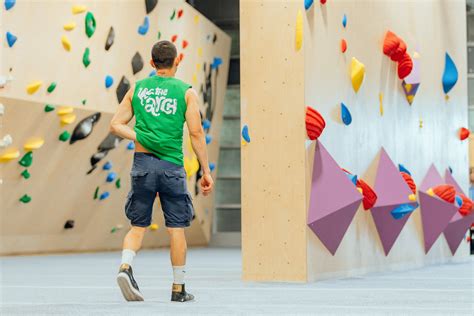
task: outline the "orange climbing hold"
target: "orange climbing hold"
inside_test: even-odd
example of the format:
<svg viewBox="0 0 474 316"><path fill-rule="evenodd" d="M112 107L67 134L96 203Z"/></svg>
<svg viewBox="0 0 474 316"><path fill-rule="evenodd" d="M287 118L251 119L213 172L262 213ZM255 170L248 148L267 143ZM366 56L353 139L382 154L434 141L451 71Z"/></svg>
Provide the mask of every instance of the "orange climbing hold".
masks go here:
<svg viewBox="0 0 474 316"><path fill-rule="evenodd" d="M322 133L325 127L325 121L323 117L314 109L308 106L306 108L306 118L305 118L307 134L310 140L314 140L318 138Z"/></svg>
<svg viewBox="0 0 474 316"><path fill-rule="evenodd" d="M400 40L396 34L390 31L387 31L384 41L383 48L383 53L388 56L390 57L398 48L400 44Z"/></svg>
<svg viewBox="0 0 474 316"><path fill-rule="evenodd" d="M356 183L356 187L361 189L362 190L363 200L363 204L364 210L368 210L372 208L375 204L377 200L377 195L373 189L364 181L362 179L358 179Z"/></svg>
<svg viewBox="0 0 474 316"><path fill-rule="evenodd" d="M405 53L402 58L398 61L398 75L400 79L404 79L405 78L412 72L413 68L413 62L409 54L407 53Z"/></svg>
<svg viewBox="0 0 474 316"><path fill-rule="evenodd" d="M176 42L178 35L173 35L171 38L171 40L173 43Z"/></svg>
<svg viewBox="0 0 474 316"><path fill-rule="evenodd" d="M462 204L460 208L459 207L459 212L462 216L466 216L470 215L472 211L473 203L471 199L467 197L463 194L459 194L462 200Z"/></svg>
<svg viewBox="0 0 474 316"><path fill-rule="evenodd" d="M446 185L440 185L433 188L432 189L434 194L436 195L443 200L449 203L454 203L455 199L456 191L454 186L445 184Z"/></svg>
<svg viewBox="0 0 474 316"><path fill-rule="evenodd" d="M345 39L342 39L341 42L341 52L344 53L346 52L347 48L347 44Z"/></svg>
<svg viewBox="0 0 474 316"><path fill-rule="evenodd" d="M410 188L413 193L416 194L416 185L413 179L410 174L404 172L400 172L405 181Z"/></svg>
<svg viewBox="0 0 474 316"><path fill-rule="evenodd" d="M459 130L459 136L460 140L464 140L468 138L470 134L470 130L464 127L461 127Z"/></svg>

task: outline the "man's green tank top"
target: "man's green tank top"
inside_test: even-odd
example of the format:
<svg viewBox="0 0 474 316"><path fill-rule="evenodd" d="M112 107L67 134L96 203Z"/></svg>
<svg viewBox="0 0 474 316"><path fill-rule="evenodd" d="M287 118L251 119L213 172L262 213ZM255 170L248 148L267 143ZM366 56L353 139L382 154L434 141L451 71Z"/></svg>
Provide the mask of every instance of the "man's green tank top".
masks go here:
<svg viewBox="0 0 474 316"><path fill-rule="evenodd" d="M176 78L168 77L153 76L139 81L136 84L132 102L133 111L136 118L135 129L137 140L142 146L159 158L179 165L183 165L183 130L185 119L186 108L187 108L185 97L186 92L191 86Z"/></svg>

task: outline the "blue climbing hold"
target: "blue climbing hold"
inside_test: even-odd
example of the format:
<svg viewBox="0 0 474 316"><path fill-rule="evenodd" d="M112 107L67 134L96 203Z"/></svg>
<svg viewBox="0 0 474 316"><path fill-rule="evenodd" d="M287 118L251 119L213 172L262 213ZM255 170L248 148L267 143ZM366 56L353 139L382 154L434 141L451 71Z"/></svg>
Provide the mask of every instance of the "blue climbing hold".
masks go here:
<svg viewBox="0 0 474 316"><path fill-rule="evenodd" d="M410 175L411 175L411 173L404 165L400 164L397 166L399 167L399 171L402 172L406 173Z"/></svg>
<svg viewBox="0 0 474 316"><path fill-rule="evenodd" d="M314 1L315 0L304 0L304 4L305 10L308 10L312 5Z"/></svg>
<svg viewBox="0 0 474 316"><path fill-rule="evenodd" d="M211 122L207 119L205 119L204 121L203 119L202 126L204 130L208 130L211 126Z"/></svg>
<svg viewBox="0 0 474 316"><path fill-rule="evenodd" d="M348 108L347 108L345 104L341 102L341 116L342 120L345 125L350 125L352 121L352 118Z"/></svg>
<svg viewBox="0 0 474 316"><path fill-rule="evenodd" d="M251 139L250 138L248 127L248 125L244 125L242 129L242 133L241 131L242 136L245 141L245 142L250 143Z"/></svg>
<svg viewBox="0 0 474 316"><path fill-rule="evenodd" d="M346 28L347 22L347 17L345 13L342 20L342 24L344 28Z"/></svg>
<svg viewBox="0 0 474 316"><path fill-rule="evenodd" d="M206 144L210 144L212 141L212 136L211 136L207 134L205 136Z"/></svg>
<svg viewBox="0 0 474 316"><path fill-rule="evenodd" d="M456 195L455 197L456 205L457 207L461 207L463 205L463 201L461 197Z"/></svg>
<svg viewBox="0 0 474 316"><path fill-rule="evenodd" d="M149 74L148 77L152 77L156 75L156 70L152 70Z"/></svg>
<svg viewBox="0 0 474 316"><path fill-rule="evenodd" d="M138 27L138 33L142 35L148 34L147 33L149 29L149 20L148 16L145 16L143 23L143 24Z"/></svg>
<svg viewBox="0 0 474 316"><path fill-rule="evenodd" d="M451 175L453 172L452 168L449 166L448 165L448 169L450 173Z"/></svg>
<svg viewBox="0 0 474 316"><path fill-rule="evenodd" d="M107 182L112 182L114 181L116 177L116 173L114 172L109 172L106 179Z"/></svg>
<svg viewBox="0 0 474 316"><path fill-rule="evenodd" d="M127 146L128 151L129 150L133 150L135 149L135 145L133 141L130 141Z"/></svg>
<svg viewBox="0 0 474 316"><path fill-rule="evenodd" d="M9 47L13 47L13 46L16 42L18 38L16 38L18 37L9 32L6 33L7 42Z"/></svg>
<svg viewBox="0 0 474 316"><path fill-rule="evenodd" d="M212 64L210 65L211 67L211 69L217 69L221 64L222 66L223 61L222 58L218 57L214 57Z"/></svg>
<svg viewBox="0 0 474 316"><path fill-rule="evenodd" d="M351 182L355 185L357 184L357 179L358 181L357 175L352 174L348 173L346 173L346 175Z"/></svg>
<svg viewBox="0 0 474 316"><path fill-rule="evenodd" d="M397 220L400 219L401 219L408 214L412 212L418 207L418 203L414 203L416 204L402 204L392 210L391 213L392 217Z"/></svg>
<svg viewBox="0 0 474 316"><path fill-rule="evenodd" d="M209 167L211 172L215 169L216 166L215 163L211 163L213 162L209 163Z"/></svg>
<svg viewBox="0 0 474 316"><path fill-rule="evenodd" d="M108 161L103 165L103 170L108 170L112 169L112 163Z"/></svg>
<svg viewBox="0 0 474 316"><path fill-rule="evenodd" d="M446 52L445 57L445 66L443 75L442 79L443 89L446 95L451 89L452 89L457 82L458 78L458 72L455 64L451 57Z"/></svg>
<svg viewBox="0 0 474 316"><path fill-rule="evenodd" d="M113 80L112 76L108 75L105 78L105 86L106 88L110 88L113 84L114 80Z"/></svg>
<svg viewBox="0 0 474 316"><path fill-rule="evenodd" d="M16 0L5 0L4 3L4 5L6 10L11 10L9 9L13 8L16 3Z"/></svg>
<svg viewBox="0 0 474 316"><path fill-rule="evenodd" d="M110 195L110 193L106 191L107 192L103 192L100 196L99 199L102 200L107 199Z"/></svg>

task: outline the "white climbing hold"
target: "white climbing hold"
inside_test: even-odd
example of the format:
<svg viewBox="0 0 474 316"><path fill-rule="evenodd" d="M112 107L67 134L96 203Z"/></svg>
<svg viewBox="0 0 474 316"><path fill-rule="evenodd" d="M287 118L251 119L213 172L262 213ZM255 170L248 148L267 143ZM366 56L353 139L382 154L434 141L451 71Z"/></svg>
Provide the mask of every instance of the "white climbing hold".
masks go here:
<svg viewBox="0 0 474 316"><path fill-rule="evenodd" d="M0 148L4 147L8 147L9 146L13 143L13 139L12 139L11 135L8 134L6 135L1 139L3 140L0 140Z"/></svg>

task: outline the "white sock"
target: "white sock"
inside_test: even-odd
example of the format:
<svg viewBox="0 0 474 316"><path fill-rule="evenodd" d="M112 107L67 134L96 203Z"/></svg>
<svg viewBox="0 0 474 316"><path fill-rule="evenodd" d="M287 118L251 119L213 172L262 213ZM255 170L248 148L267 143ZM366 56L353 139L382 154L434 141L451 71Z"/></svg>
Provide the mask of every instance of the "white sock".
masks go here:
<svg viewBox="0 0 474 316"><path fill-rule="evenodd" d="M133 260L136 254L135 251L129 249L125 249L122 251L122 255L121 264L127 264L131 266Z"/></svg>
<svg viewBox="0 0 474 316"><path fill-rule="evenodd" d="M185 266L173 266L173 270L174 284L184 284L185 270Z"/></svg>

